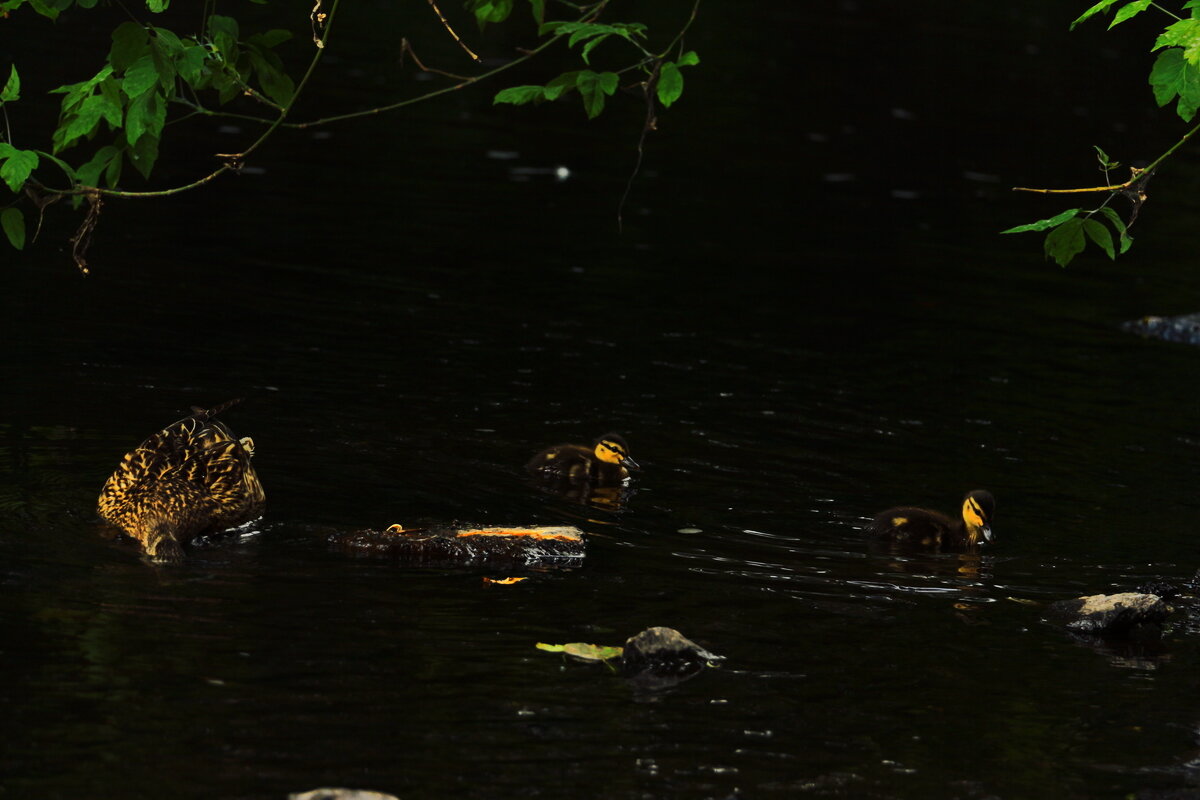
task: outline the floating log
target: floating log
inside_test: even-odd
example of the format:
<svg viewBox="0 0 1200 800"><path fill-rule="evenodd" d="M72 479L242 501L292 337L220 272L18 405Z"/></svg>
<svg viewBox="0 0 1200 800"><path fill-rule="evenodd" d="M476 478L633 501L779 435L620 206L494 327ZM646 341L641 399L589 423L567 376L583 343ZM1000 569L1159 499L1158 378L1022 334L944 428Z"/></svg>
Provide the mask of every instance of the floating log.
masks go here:
<svg viewBox="0 0 1200 800"><path fill-rule="evenodd" d="M463 528L445 530L405 529L397 524L383 530L364 530L332 534L330 541L332 548L357 555L393 558L406 564L435 567L489 565L512 567L527 566L577 566L584 556L585 546L582 531L572 526Z"/></svg>

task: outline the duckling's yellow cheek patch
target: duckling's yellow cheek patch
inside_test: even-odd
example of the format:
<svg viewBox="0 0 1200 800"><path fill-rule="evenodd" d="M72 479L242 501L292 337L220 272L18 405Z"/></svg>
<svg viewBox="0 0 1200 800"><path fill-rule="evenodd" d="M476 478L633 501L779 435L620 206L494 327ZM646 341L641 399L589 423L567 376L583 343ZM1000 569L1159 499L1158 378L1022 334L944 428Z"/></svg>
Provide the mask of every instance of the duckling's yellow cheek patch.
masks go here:
<svg viewBox="0 0 1200 800"><path fill-rule="evenodd" d="M602 443L596 446L595 452L596 456L602 461L609 463L620 463L623 457L619 452L615 450L605 443Z"/></svg>
<svg viewBox="0 0 1200 800"><path fill-rule="evenodd" d="M985 526L984 520L982 515L982 511L978 505L973 499L969 499L964 505L963 510L963 516L964 520L969 526L977 528Z"/></svg>

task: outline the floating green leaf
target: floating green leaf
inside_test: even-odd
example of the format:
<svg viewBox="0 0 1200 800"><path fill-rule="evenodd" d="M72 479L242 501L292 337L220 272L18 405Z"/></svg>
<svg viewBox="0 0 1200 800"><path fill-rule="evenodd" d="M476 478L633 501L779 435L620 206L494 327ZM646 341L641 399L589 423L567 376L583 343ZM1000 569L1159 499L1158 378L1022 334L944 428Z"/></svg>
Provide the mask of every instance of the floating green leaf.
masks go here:
<svg viewBox="0 0 1200 800"><path fill-rule="evenodd" d="M672 105L682 94L684 85L682 73L674 62L664 61L660 67L659 77L656 86L656 91L659 102L665 107Z"/></svg>
<svg viewBox="0 0 1200 800"><path fill-rule="evenodd" d="M1083 210L1079 208L1075 208L1062 212L1054 217L1014 227L1001 232L1003 234L1044 231L1058 226L1075 216Z"/></svg>
<svg viewBox="0 0 1200 800"><path fill-rule="evenodd" d="M19 99L20 85L20 79L15 64L10 68L10 76L2 89L0 89L0 104L7 102L12 102Z"/></svg>
<svg viewBox="0 0 1200 800"><path fill-rule="evenodd" d="M39 162L37 152L30 150L20 150L7 143L0 142L0 176L13 192L18 192L22 187Z"/></svg>
<svg viewBox="0 0 1200 800"><path fill-rule="evenodd" d="M605 661L620 657L623 652L623 647L616 647L602 646L576 642L560 645L556 645L541 643L536 644L537 649L549 652L560 652L578 659L588 661Z"/></svg>
<svg viewBox="0 0 1200 800"><path fill-rule="evenodd" d="M20 209L9 207L0 212L0 225L12 246L19 250L24 248L26 237L26 230L24 216Z"/></svg>
<svg viewBox="0 0 1200 800"><path fill-rule="evenodd" d="M1066 267L1076 255L1083 251L1086 245L1082 219L1075 217L1068 220L1049 232L1044 242L1044 251L1047 257L1052 257L1062 267Z"/></svg>
<svg viewBox="0 0 1200 800"><path fill-rule="evenodd" d="M1158 106L1165 106L1178 96L1177 112L1184 121L1191 121L1200 107L1200 67L1187 62L1181 48L1169 48L1160 54L1153 65L1149 78Z"/></svg>

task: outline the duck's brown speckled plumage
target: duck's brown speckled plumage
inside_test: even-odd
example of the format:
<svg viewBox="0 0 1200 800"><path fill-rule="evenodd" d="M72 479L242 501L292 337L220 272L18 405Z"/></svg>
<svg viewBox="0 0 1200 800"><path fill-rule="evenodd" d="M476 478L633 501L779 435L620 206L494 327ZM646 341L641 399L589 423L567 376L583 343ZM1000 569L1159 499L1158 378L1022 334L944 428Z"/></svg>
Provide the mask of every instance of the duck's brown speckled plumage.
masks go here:
<svg viewBox="0 0 1200 800"><path fill-rule="evenodd" d="M639 469L637 463L630 457L628 444L620 434L610 433L597 438L591 447L569 443L552 446L536 454L525 466L528 471L543 481L570 484L587 484L591 486L613 486L621 484L629 475L631 469Z"/></svg>
<svg viewBox="0 0 1200 800"><path fill-rule="evenodd" d="M964 497L961 512L961 519L955 520L937 511L912 507L897 507L878 513L868 530L874 538L887 539L904 546L933 551L972 549L992 539L991 522L994 516L995 500L989 492L982 490L973 490Z"/></svg>
<svg viewBox="0 0 1200 800"><path fill-rule="evenodd" d="M212 417L239 401L231 401L209 410L193 407L193 414L168 426L125 455L101 491L98 507L100 516L140 541L148 555L158 560L174 561L183 557L181 545L199 533L226 529L260 516L266 497L251 462L253 443L249 438L237 440L227 426Z"/></svg>

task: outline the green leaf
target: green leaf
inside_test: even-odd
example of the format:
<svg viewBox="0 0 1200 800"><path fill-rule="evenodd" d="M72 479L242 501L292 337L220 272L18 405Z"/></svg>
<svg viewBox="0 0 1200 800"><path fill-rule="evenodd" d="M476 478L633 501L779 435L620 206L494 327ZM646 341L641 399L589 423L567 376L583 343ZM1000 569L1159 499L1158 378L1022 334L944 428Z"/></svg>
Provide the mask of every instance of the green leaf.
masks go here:
<svg viewBox="0 0 1200 800"><path fill-rule="evenodd" d="M544 22L545 8L545 0L529 0L534 20L539 26Z"/></svg>
<svg viewBox="0 0 1200 800"><path fill-rule="evenodd" d="M1118 10L1109 26L1110 30L1117 25L1135 16L1148 8L1152 5L1153 0L1134 0L1134 2L1130 2Z"/></svg>
<svg viewBox="0 0 1200 800"><path fill-rule="evenodd" d="M9 241L15 249L20 250L24 248L26 237L26 232L24 216L20 209L9 207L0 212L0 224Z"/></svg>
<svg viewBox="0 0 1200 800"><path fill-rule="evenodd" d="M176 68L182 79L194 88L198 88L197 84L201 81L205 62L208 52L207 48L201 45L187 45L176 63Z"/></svg>
<svg viewBox="0 0 1200 800"><path fill-rule="evenodd" d="M17 101L19 99L20 85L20 79L15 64L11 66L10 75L4 86L0 91L0 103Z"/></svg>
<svg viewBox="0 0 1200 800"><path fill-rule="evenodd" d="M1188 0L1183 6L1183 10L1190 10L1192 18L1200 18L1200 0Z"/></svg>
<svg viewBox="0 0 1200 800"><path fill-rule="evenodd" d="M293 35L290 30L282 29L272 29L265 32L252 35L247 40L249 43L257 45L263 48L270 49L275 47L282 43L291 39Z"/></svg>
<svg viewBox="0 0 1200 800"><path fill-rule="evenodd" d="M131 100L135 100L150 91L159 81L159 70L151 53L146 53L126 69L124 78L122 82L122 92Z"/></svg>
<svg viewBox="0 0 1200 800"><path fill-rule="evenodd" d="M1069 219L1051 231L1046 237L1044 244L1044 251L1047 257L1052 257L1062 267L1066 267L1078 253L1082 252L1086 245L1084 231L1083 220L1077 217Z"/></svg>
<svg viewBox="0 0 1200 800"><path fill-rule="evenodd" d="M166 10L169 5L169 0L147 0L147 6L150 11L154 13L160 13Z"/></svg>
<svg viewBox="0 0 1200 800"><path fill-rule="evenodd" d="M208 33L217 49L228 63L232 64L236 62L238 53L237 45L239 29L237 21L229 17L214 14L209 17Z"/></svg>
<svg viewBox="0 0 1200 800"><path fill-rule="evenodd" d="M551 102L577 86L579 77L583 73L579 71L572 71L560 74L547 83L544 90L544 97Z"/></svg>
<svg viewBox="0 0 1200 800"><path fill-rule="evenodd" d="M1080 23L1099 13L1105 12L1110 7L1122 0L1101 0L1086 11L1070 24L1071 31Z"/></svg>
<svg viewBox="0 0 1200 800"><path fill-rule="evenodd" d="M121 150L111 144L100 148L92 158L78 169L78 180L82 185L95 187L99 185L99 178L102 172L109 168L114 159L119 161L121 157ZM109 181L108 185L111 187L115 186L115 182Z"/></svg>
<svg viewBox="0 0 1200 800"><path fill-rule="evenodd" d="M1158 37L1152 50L1156 50L1162 47L1173 46L1182 47L1185 61L1194 66L1200 66L1200 19L1183 19L1167 27L1163 33Z"/></svg>
<svg viewBox="0 0 1200 800"><path fill-rule="evenodd" d="M1101 223L1093 219L1086 219L1082 221L1084 233L1094 242L1104 250L1111 260L1115 260L1116 255L1111 234L1107 228Z"/></svg>
<svg viewBox="0 0 1200 800"><path fill-rule="evenodd" d="M1108 155L1101 147L1094 145L1098 160L1102 169L1106 170L1110 170L1120 166L1120 162L1112 160Z"/></svg>
<svg viewBox="0 0 1200 800"><path fill-rule="evenodd" d="M506 103L517 105L522 105L541 100L545 98L545 87L536 85L524 85L506 88L497 93L493 100L493 104Z"/></svg>
<svg viewBox="0 0 1200 800"><path fill-rule="evenodd" d="M35 150L20 150L7 143L0 143L0 158L3 162L0 166L0 176L13 192L18 192L40 161Z"/></svg>
<svg viewBox="0 0 1200 800"><path fill-rule="evenodd" d="M623 653L623 647L601 646L578 642L559 645L537 643L535 648L549 652L560 652L578 659L588 661L605 661L620 657Z"/></svg>
<svg viewBox="0 0 1200 800"><path fill-rule="evenodd" d="M1079 208L1075 208L1062 212L1054 217L1014 227L1000 232L1004 234L1042 231L1056 227L1075 216L1083 210Z"/></svg>
<svg viewBox="0 0 1200 800"><path fill-rule="evenodd" d="M685 66L698 65L700 61L698 54L694 51L688 51L681 55L677 62L676 62L678 66Z"/></svg>
<svg viewBox="0 0 1200 800"><path fill-rule="evenodd" d="M159 138L155 135L146 134L140 137L136 144L132 146L126 151L132 164L144 178L148 178L157 159L159 151Z"/></svg>
<svg viewBox="0 0 1200 800"><path fill-rule="evenodd" d="M1098 210L1104 214L1119 234L1119 253L1123 254L1128 251L1132 243L1132 239L1127 232L1127 227L1124 221L1118 213L1112 207L1104 206Z"/></svg>
<svg viewBox="0 0 1200 800"><path fill-rule="evenodd" d="M672 105L682 94L684 85L683 76L675 63L666 61L661 64L656 90L659 102L665 107Z"/></svg>
<svg viewBox="0 0 1200 800"><path fill-rule="evenodd" d="M295 86L291 78L285 73L281 59L272 51L263 49L251 43L247 43L249 57L256 73L260 84L267 95L279 105L286 106L294 96Z"/></svg>
<svg viewBox="0 0 1200 800"><path fill-rule="evenodd" d="M133 22L124 22L115 29L112 34L112 43L109 53L109 61L115 71L123 71L149 51L149 33L145 27Z"/></svg>
<svg viewBox="0 0 1200 800"><path fill-rule="evenodd" d="M99 84L102 102L101 114L113 129L121 128L122 123L124 102L120 91L121 81L110 77Z"/></svg>
<svg viewBox="0 0 1200 800"><path fill-rule="evenodd" d="M1200 107L1200 67L1188 63L1184 58L1183 51L1178 48L1170 48L1160 54L1153 65L1149 78L1158 106L1164 106L1178 96L1177 112L1184 121L1191 121Z"/></svg>
<svg viewBox="0 0 1200 800"><path fill-rule="evenodd" d="M612 34L603 34L596 37L587 42L581 51L581 58L585 63L590 64L589 57L590 52Z"/></svg>
<svg viewBox="0 0 1200 800"><path fill-rule="evenodd" d="M607 72L598 74L589 70L578 72L576 88L580 91L585 109L589 119L593 119L602 112L605 102L605 95L612 95L617 87L618 77L615 73Z"/></svg>
<svg viewBox="0 0 1200 800"><path fill-rule="evenodd" d="M160 134L165 122L165 105L157 92L147 91L135 99L129 104L126 114L125 133L127 141L131 147L135 147L145 134L157 138Z"/></svg>

